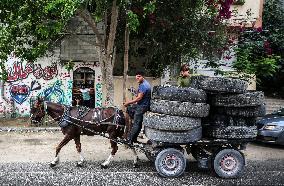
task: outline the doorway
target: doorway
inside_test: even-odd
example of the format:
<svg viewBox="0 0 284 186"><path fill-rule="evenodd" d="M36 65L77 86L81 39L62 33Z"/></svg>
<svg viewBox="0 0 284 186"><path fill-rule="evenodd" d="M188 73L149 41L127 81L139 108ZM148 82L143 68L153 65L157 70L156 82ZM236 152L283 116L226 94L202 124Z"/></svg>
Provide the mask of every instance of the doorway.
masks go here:
<svg viewBox="0 0 284 186"><path fill-rule="evenodd" d="M90 95L91 99L90 103L92 109L93 108L95 107L95 71L90 68L86 67L80 67L73 72L73 81L72 100L72 104L73 106L78 105L82 105L83 101L82 97L82 93L79 91L84 87L90 89Z"/></svg>

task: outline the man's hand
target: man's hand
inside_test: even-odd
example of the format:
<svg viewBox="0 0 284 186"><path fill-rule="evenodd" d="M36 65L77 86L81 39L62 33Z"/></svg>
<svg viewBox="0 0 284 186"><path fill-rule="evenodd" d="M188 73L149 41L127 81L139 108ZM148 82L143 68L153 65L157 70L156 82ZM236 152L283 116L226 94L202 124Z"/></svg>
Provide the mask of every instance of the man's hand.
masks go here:
<svg viewBox="0 0 284 186"><path fill-rule="evenodd" d="M130 101L127 101L124 103L123 104L125 107L131 104L137 103L139 101L143 98L143 93L138 93L137 97L134 99Z"/></svg>

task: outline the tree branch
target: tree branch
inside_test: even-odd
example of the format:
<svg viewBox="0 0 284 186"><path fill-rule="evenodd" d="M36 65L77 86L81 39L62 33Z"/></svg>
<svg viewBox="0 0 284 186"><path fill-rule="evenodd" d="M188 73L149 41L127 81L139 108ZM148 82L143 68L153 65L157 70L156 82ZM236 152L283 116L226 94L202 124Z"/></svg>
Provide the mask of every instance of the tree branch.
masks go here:
<svg viewBox="0 0 284 186"><path fill-rule="evenodd" d="M96 24L91 15L90 16L90 12L85 9L79 9L77 12L78 15L82 18L83 18L83 20L87 22L94 32L98 41L98 44L102 46L104 46L103 43L103 39L100 34L96 26Z"/></svg>

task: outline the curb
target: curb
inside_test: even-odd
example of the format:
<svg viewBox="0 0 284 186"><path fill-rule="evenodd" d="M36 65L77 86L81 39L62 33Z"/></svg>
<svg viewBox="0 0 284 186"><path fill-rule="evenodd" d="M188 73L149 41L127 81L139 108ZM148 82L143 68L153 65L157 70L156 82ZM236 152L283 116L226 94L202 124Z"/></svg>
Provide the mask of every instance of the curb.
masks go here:
<svg viewBox="0 0 284 186"><path fill-rule="evenodd" d="M0 127L0 132L27 132L25 133L32 132L52 132L61 131L61 128L59 127L26 127L28 128L20 127Z"/></svg>

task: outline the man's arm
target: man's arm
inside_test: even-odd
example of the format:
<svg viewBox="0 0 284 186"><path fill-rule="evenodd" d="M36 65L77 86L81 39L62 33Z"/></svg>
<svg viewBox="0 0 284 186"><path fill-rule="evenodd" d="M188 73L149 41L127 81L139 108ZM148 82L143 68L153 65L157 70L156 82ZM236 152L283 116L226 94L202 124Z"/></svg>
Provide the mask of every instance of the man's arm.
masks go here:
<svg viewBox="0 0 284 186"><path fill-rule="evenodd" d="M135 103L139 101L143 98L144 94L139 92L136 98L123 104L125 106L127 106L131 104Z"/></svg>

